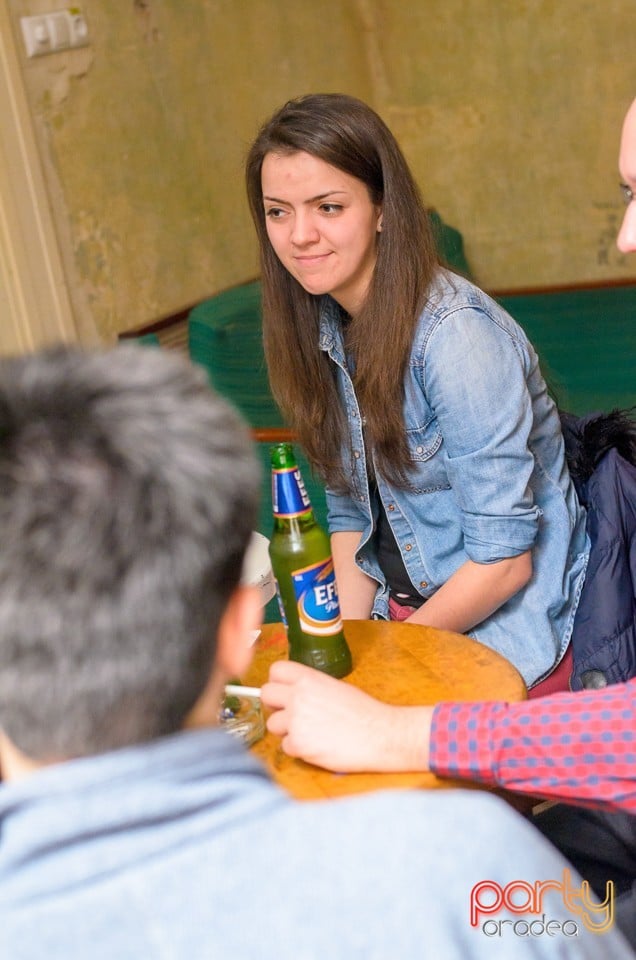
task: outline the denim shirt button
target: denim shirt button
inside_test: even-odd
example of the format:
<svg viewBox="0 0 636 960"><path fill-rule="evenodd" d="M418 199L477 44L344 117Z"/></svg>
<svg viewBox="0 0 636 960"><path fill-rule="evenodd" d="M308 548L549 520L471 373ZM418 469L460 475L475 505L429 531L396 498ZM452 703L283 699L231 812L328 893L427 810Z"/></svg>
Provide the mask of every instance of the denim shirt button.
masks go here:
<svg viewBox="0 0 636 960"><path fill-rule="evenodd" d="M425 588L428 586L428 582L424 581L421 581L420 583L420 587Z"/></svg>
<svg viewBox="0 0 636 960"><path fill-rule="evenodd" d="M416 448L416 452L419 454L421 454L422 453L424 448L420 445L419 444Z"/></svg>
<svg viewBox="0 0 636 960"><path fill-rule="evenodd" d="M405 545L405 549L407 552L411 551L412 547L412 545L411 544L407 544Z"/></svg>
<svg viewBox="0 0 636 960"><path fill-rule="evenodd" d="M355 452L354 450L354 457L355 459L359 459L360 457L360 452L356 450Z"/></svg>
<svg viewBox="0 0 636 960"><path fill-rule="evenodd" d="M393 504L389 504L387 508L388 510L388 511L392 512L395 511L395 505Z"/></svg>

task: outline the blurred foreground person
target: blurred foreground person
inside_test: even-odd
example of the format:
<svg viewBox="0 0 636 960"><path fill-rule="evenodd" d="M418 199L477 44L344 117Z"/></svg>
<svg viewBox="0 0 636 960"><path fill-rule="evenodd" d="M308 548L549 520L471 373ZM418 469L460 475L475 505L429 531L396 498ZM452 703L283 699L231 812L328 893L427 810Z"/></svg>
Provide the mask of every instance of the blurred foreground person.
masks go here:
<svg viewBox="0 0 636 960"><path fill-rule="evenodd" d="M631 956L604 907L581 901L573 911L570 882L580 892L580 878L564 874L564 860L502 801L480 792L386 793L328 803L296 803L278 789L240 743L215 727L226 677L241 674L249 661L250 633L260 620L260 593L240 584L243 557L256 515L259 476L246 430L234 412L208 389L203 374L175 355L137 346L98 353L63 349L0 362L0 757L5 782L0 787L0 956L5 960L146 960L353 958L467 958L520 957L625 958ZM503 908L503 891L520 879L555 885L518 933L519 916Z"/></svg>

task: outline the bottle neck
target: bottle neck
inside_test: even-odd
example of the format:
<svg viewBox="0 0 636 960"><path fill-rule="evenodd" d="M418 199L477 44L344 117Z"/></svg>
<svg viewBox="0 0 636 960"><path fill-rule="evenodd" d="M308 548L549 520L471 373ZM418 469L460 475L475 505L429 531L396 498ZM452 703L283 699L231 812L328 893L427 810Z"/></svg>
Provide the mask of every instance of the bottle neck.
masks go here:
<svg viewBox="0 0 636 960"><path fill-rule="evenodd" d="M284 521L294 519L309 518L310 522L314 522L313 512L309 498L306 492L302 478L297 465L281 467L272 467L272 501L274 518Z"/></svg>
<svg viewBox="0 0 636 960"><path fill-rule="evenodd" d="M273 519L273 533L277 532L294 535L305 533L305 532L317 524L312 510L309 512L299 516L289 517L280 517L275 515Z"/></svg>

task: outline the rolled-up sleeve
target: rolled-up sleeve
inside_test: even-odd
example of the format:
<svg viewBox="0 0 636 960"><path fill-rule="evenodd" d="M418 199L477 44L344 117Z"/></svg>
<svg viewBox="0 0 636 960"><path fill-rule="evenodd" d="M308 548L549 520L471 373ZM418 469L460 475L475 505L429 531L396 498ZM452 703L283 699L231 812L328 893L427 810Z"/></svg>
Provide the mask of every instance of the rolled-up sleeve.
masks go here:
<svg viewBox="0 0 636 960"><path fill-rule="evenodd" d="M532 547L537 536L540 510L534 503L530 483L535 463L528 442L533 423L532 401L526 380L537 358L491 316L476 308L462 308L448 314L434 329L427 344L424 367L424 385L429 402L434 410L445 445L449 480L461 514L466 554L475 562L486 563L521 554Z"/></svg>
<svg viewBox="0 0 636 960"><path fill-rule="evenodd" d="M348 531L362 531L369 521L362 509L349 494L338 494L327 488L326 497L329 532L334 533Z"/></svg>

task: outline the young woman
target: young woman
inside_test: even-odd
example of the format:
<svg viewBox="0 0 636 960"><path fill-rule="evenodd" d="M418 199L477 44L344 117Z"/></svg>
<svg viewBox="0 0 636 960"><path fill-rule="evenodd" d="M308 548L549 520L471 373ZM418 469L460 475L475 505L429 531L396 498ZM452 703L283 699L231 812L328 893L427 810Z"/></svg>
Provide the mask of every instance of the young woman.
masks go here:
<svg viewBox="0 0 636 960"><path fill-rule="evenodd" d="M310 95L287 103L263 126L249 152L246 168L247 191L261 249L265 351L273 394L311 461L326 481L332 549L344 618L393 617L470 634L512 660L530 686L550 673L566 651L587 558L585 520L567 471L558 413L541 376L535 352L516 322L478 288L440 265L424 204L397 142L380 117L363 102L341 94Z"/></svg>

